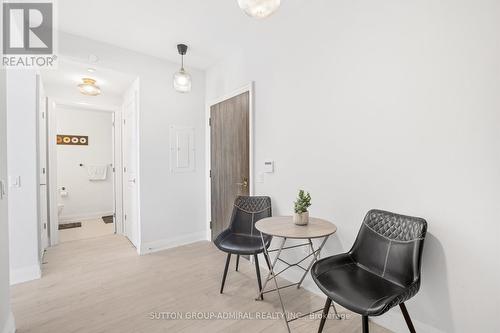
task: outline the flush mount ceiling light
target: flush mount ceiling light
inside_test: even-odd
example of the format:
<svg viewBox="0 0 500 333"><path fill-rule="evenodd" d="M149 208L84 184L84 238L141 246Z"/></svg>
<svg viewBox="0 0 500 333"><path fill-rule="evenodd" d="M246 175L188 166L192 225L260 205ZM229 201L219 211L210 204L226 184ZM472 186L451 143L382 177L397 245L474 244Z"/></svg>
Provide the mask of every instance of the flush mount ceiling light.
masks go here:
<svg viewBox="0 0 500 333"><path fill-rule="evenodd" d="M191 91L192 83L190 74L186 72L183 66L183 58L187 51L188 47L184 44L178 44L177 47L178 51L181 56L181 69L174 74L173 81L174 89L178 92L183 93L187 93Z"/></svg>
<svg viewBox="0 0 500 333"><path fill-rule="evenodd" d="M78 87L81 93L88 96L96 96L101 94L101 91L99 87L95 84L97 82L93 79L89 78L84 78L82 79L83 83L79 84Z"/></svg>
<svg viewBox="0 0 500 333"><path fill-rule="evenodd" d="M269 16L275 12L279 8L280 4L280 0L238 0L238 3L241 9L248 15L252 17L261 19Z"/></svg>

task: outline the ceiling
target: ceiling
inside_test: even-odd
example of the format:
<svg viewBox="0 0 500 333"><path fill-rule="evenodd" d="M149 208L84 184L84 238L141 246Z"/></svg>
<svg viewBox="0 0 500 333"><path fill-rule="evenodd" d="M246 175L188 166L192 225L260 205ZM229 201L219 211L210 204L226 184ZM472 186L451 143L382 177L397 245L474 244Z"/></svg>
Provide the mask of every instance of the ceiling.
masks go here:
<svg viewBox="0 0 500 333"><path fill-rule="evenodd" d="M180 61L176 46L179 43L186 43L189 47L185 62L187 67L206 69L232 53L243 49L253 42L267 40L274 46L270 31L287 31L287 23L297 25L297 18L292 15L301 15L300 7L304 6L306 0L284 0L279 11L267 19L259 20L248 17L240 9L236 0L168 0L156 1L150 0L134 1L112 0L66 0L56 2L57 26L61 31L176 62ZM98 70L94 73L87 73L88 64L79 63L69 58L60 57L57 69L43 71L42 76L47 87L53 90L70 89L77 91L77 87L83 77L93 77L103 92L103 96L120 97L135 78L130 75L92 65Z"/></svg>
<svg viewBox="0 0 500 333"><path fill-rule="evenodd" d="M265 38L268 31L284 20L292 8L304 4L306 0L284 0L279 11L265 20L256 20L245 15L240 9L236 0L169 0L157 1L151 0L133 1L113 0L57 1L57 15L59 29L66 32L173 61L180 61L175 44L186 43L190 48L186 57L186 65L204 69L220 60L234 49L239 48L253 38Z"/></svg>

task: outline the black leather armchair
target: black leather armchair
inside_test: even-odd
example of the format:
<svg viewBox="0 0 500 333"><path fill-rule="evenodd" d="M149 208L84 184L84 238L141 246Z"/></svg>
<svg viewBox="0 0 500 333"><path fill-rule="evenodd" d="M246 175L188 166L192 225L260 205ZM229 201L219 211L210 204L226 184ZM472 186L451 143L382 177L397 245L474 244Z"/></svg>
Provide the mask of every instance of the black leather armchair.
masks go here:
<svg viewBox="0 0 500 333"><path fill-rule="evenodd" d="M254 227L255 223L262 218L270 217L272 215L271 202L270 198L266 196L238 196L235 201L229 228L223 231L214 241L215 245L222 251L227 252L227 256L220 292L222 295L230 261L231 254L237 254L236 271L238 270L239 260L240 255L253 255L254 259L258 283L259 291L262 289L260 272L257 254L264 252L264 248L260 233ZM263 234L265 245L269 247L272 237L268 235ZM269 260L265 254L264 255L267 265L270 268Z"/></svg>
<svg viewBox="0 0 500 333"><path fill-rule="evenodd" d="M333 301L354 312L362 315L362 325L364 333L368 333L368 317L381 315L393 307L399 305L410 331L415 332L414 328L404 303L418 292L420 285L420 272L422 252L428 222L421 218L406 216L379 210L370 210L364 220L353 247L348 253L337 255L320 260L313 265L311 272L313 279L321 290L327 295L327 299L318 332L322 332L329 309Z"/></svg>

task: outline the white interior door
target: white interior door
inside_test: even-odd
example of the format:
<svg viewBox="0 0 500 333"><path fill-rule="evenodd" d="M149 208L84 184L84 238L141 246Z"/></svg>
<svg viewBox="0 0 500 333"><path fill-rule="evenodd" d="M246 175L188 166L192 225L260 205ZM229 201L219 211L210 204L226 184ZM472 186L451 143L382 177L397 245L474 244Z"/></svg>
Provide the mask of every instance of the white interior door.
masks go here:
<svg viewBox="0 0 500 333"><path fill-rule="evenodd" d="M134 246L138 247L139 234L138 225L138 144L137 118L138 114L137 99L137 90L132 88L125 100L123 111L122 131L123 141L123 215L124 235L131 241Z"/></svg>
<svg viewBox="0 0 500 333"><path fill-rule="evenodd" d="M39 171L39 222L40 244L39 248L41 256L44 250L49 246L48 221L48 203L47 180L47 99L39 77L38 78L38 123L39 142L38 147Z"/></svg>

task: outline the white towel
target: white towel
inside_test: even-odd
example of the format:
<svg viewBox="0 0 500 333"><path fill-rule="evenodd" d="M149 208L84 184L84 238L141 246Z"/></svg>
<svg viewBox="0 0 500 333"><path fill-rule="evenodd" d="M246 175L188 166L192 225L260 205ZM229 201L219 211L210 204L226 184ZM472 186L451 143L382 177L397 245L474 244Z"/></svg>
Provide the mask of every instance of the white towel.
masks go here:
<svg viewBox="0 0 500 333"><path fill-rule="evenodd" d="M107 176L107 165L88 165L87 168L88 177L90 181L101 180L106 180Z"/></svg>

